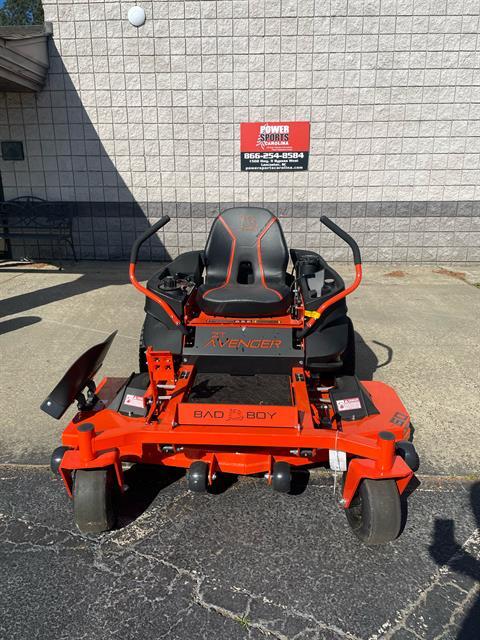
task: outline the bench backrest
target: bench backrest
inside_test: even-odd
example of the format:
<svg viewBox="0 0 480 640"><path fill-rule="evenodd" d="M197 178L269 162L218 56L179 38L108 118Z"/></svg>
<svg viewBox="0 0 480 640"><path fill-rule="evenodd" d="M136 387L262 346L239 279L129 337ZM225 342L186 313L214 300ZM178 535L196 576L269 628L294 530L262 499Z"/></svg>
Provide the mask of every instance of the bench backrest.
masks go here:
<svg viewBox="0 0 480 640"><path fill-rule="evenodd" d="M27 230L50 230L54 229L65 230L70 230L72 219L71 212L68 206L62 203L52 202L45 202L9 201L0 204L0 224L10 230L14 229Z"/></svg>

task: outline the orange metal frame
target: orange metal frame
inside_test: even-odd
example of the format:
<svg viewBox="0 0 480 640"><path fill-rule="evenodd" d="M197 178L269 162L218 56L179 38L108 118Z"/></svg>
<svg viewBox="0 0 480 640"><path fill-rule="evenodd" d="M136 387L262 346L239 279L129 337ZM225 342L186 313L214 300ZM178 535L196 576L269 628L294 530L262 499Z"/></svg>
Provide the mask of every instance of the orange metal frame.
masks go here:
<svg viewBox="0 0 480 640"><path fill-rule="evenodd" d="M240 326L252 326L278 328L292 328L301 329L304 325L303 314L297 319L293 319L289 314L281 316L257 318L241 318L217 316L210 316L201 311L196 316L188 317L187 315L186 322L187 326L204 326L213 327L217 326L221 327Z"/></svg>
<svg viewBox="0 0 480 640"><path fill-rule="evenodd" d="M355 267L355 277L354 281L348 288L329 299L320 306L317 310L318 317L320 317L326 310L328 308L340 300L344 298L357 289L361 282L362 278L362 265L358 263ZM316 318L310 318L305 324L305 328L311 328L314 323L316 322Z"/></svg>
<svg viewBox="0 0 480 640"><path fill-rule="evenodd" d="M71 448L64 455L60 469L69 493L72 485L72 470L113 465L122 487L121 461L153 463L187 468L194 460L204 460L222 472L244 474L270 472L274 461L286 461L295 466L326 462L329 450L345 451L350 460L344 491L345 506L349 505L361 478L395 478L401 492L413 474L402 458L395 454L395 441L407 439L410 433L409 418L400 400L391 388L381 382L363 382L380 413L354 422L339 421L334 415L326 392L317 392L307 384L308 376L301 366L292 369L291 384L292 406L195 404L188 402L188 395L196 376L193 365L182 365L176 373L174 388L169 391L170 398L154 402L151 386L145 393L145 402L150 408L145 418L129 417L107 408L94 412L78 413L63 432L62 443ZM118 379L104 379L97 390L104 406L108 406L123 382ZM314 391L316 404L323 403L332 422L332 429L319 428L312 405ZM155 372L155 380L160 384L169 379L168 372L159 367ZM166 357L148 349L147 355L149 362ZM79 426L86 423L94 424L93 431L80 431ZM382 430L394 434L394 440L383 440L381 435Z"/></svg>
<svg viewBox="0 0 480 640"><path fill-rule="evenodd" d="M121 379L106 378L98 385L97 394L105 409L78 413L65 429L61 441L69 448L63 457L60 471L70 496L72 490L73 472L78 469L114 467L119 486L123 487L122 462L140 462L188 468L194 460L203 460L209 464L209 482L217 469L225 473L248 474L263 472L270 476L274 461L285 461L294 466L325 463L330 449L346 452L349 461L343 492L343 505L348 507L362 478L394 478L401 493L414 474L395 450L395 441L408 439L410 432L409 416L394 390L380 382L363 382L379 413L356 421L342 421L334 412L327 392L318 390L304 367L293 367L290 380L291 406L226 404L198 404L187 402L195 377L195 366L187 364L176 366L171 353L154 351L149 347L146 354L150 378L150 384L144 396L146 417L130 417L107 408L125 381ZM272 318L229 318L211 317L201 312L196 317L180 319L164 300L141 285L135 277L135 264L130 264L130 280L139 291L161 305L175 325L222 327L234 325L250 326L303 328L312 326L316 319L305 320L302 309L298 320L288 316ZM362 278L361 266L357 264L355 280L352 285L323 304L318 310L319 314L357 288ZM328 418L331 428L321 427L320 417ZM94 426L89 429L78 429L87 423Z"/></svg>
<svg viewBox="0 0 480 640"><path fill-rule="evenodd" d="M138 281L135 274L136 264L134 263L130 263L129 270L129 276L131 282L137 290L147 297L151 299L162 307L172 321L176 326L182 325L182 321L180 319L166 302L160 297L149 290L140 283Z"/></svg>

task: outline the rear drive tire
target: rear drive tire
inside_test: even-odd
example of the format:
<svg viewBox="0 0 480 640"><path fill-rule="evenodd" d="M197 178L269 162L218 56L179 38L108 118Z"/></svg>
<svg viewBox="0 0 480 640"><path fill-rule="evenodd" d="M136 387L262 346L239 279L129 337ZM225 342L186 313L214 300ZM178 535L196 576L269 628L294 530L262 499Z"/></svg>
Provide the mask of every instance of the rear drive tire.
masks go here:
<svg viewBox="0 0 480 640"><path fill-rule="evenodd" d="M116 518L114 504L116 481L112 467L105 469L98 469L76 470L73 489L73 503L75 524L82 533L98 533L112 529L115 523Z"/></svg>
<svg viewBox="0 0 480 640"><path fill-rule="evenodd" d="M398 537L401 527L401 503L396 483L393 479L381 480L363 479L349 507L345 510L348 522L352 530L359 539L367 545L375 545L382 544L392 541Z"/></svg>

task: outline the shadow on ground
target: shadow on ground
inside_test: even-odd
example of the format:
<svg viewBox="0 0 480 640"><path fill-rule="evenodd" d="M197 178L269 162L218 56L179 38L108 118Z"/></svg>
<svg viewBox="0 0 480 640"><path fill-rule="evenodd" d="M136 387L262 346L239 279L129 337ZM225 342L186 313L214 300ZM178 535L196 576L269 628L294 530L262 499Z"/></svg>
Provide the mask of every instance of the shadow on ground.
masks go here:
<svg viewBox="0 0 480 640"><path fill-rule="evenodd" d="M0 335L24 328L42 321L41 317L37 315L21 315L47 305L59 302L113 285L123 286L129 285L128 264L117 262L113 268L105 263L99 263L98 268L94 270L89 266L84 266L80 263L71 264L64 270L48 270L31 268L13 269L0 267L0 275L5 272L19 272L25 284L25 277L29 278L28 289L36 280L48 275L48 281L57 278L61 281L50 286L40 286L24 293L0 298ZM137 267L137 277L141 280L150 276L158 270L158 263L146 263ZM74 279L68 279L72 276L79 275ZM8 319L1 321L2 317Z"/></svg>
<svg viewBox="0 0 480 640"><path fill-rule="evenodd" d="M121 529L132 523L144 513L152 504L160 491L181 479L185 473L183 469L173 468L163 468L157 465L146 465L142 464L133 466L125 472L124 477L127 489L119 501L118 507L117 528Z"/></svg>
<svg viewBox="0 0 480 640"><path fill-rule="evenodd" d="M380 362L376 354L364 340L362 336L357 332L355 332L356 356L356 372L358 377L362 380L373 380L374 374L378 369L388 366L392 362L393 356L393 349L389 346L378 341L374 340L372 342L379 347L382 354L382 359Z"/></svg>
<svg viewBox="0 0 480 640"><path fill-rule="evenodd" d="M77 255L83 259L112 260L127 260L135 238L150 226L149 218L156 218L163 215L162 203L138 203L120 174L113 159L109 155L98 136L96 127L82 101L56 47L54 39L49 38L50 67L45 88L36 98L33 106L42 108L47 102L53 116L56 142L53 150L37 149L34 141L26 142L28 156L38 160L37 156L64 172L63 184L55 183L55 171L50 171L53 181L51 185L47 176L45 185L20 187L6 192L6 197L23 196L34 196L50 202L59 202L72 216L74 242ZM84 271L81 263L68 260L65 271L47 271L53 277L57 272L60 278L65 272L80 275L77 279L38 289L0 300L0 318L27 312L37 307L56 302L113 284L124 284L128 282L128 265L121 269L122 277L109 278L110 269L103 275L104 263L99 262L97 273L92 277ZM64 261L63 253L59 254L60 243L55 235L46 233L37 237L25 236L12 238L8 242L9 251L18 264L0 263L0 273L28 274L33 280L46 270L25 267L20 260L26 257L42 261ZM140 260L166 260L169 255L159 237L155 234L140 250ZM12 319L0 325L0 333L7 333L40 321L33 318ZM66 258L71 257L67 249ZM12 94L12 101L18 95Z"/></svg>
<svg viewBox="0 0 480 640"><path fill-rule="evenodd" d="M60 283L52 286L41 288L0 300L0 317L15 315L27 312L33 309L76 296L113 284L121 285L128 282L128 271L126 266L117 273L114 278L104 277L99 277L98 274L85 273L80 265L68 269L69 274L80 274L80 277L74 280ZM41 318L32 318L22 317L8 320L0 325L0 333L5 333L38 322ZM41 274L45 275L45 271L32 269L26 271L33 280ZM65 275L65 271L48 271L49 275L58 273L60 278Z"/></svg>
<svg viewBox="0 0 480 640"><path fill-rule="evenodd" d="M471 554L456 540L455 529L455 521L450 519L443 519L435 518L432 536L432 540L429 550L431 557L441 567L447 567L452 571L468 578L475 583L480 584L480 560ZM472 640L480 638L480 598L478 596L465 618L458 634L455 640ZM471 509L477 525L477 536L480 525L480 482L475 482L470 489L470 499Z"/></svg>
<svg viewBox="0 0 480 640"><path fill-rule="evenodd" d="M41 318L37 316L22 316L24 317L13 318L0 322L0 335L4 334L41 322Z"/></svg>
<svg viewBox="0 0 480 640"><path fill-rule="evenodd" d="M135 464L124 473L125 483L127 489L118 501L117 529L123 529L139 518L143 513L147 512L161 491L185 477L185 469L164 467L157 465ZM231 489L238 481L238 476L233 474L225 474L219 473L207 492L209 495L219 496ZM301 495L307 489L310 478L310 473L308 469L301 468L292 470L292 487L289 495Z"/></svg>

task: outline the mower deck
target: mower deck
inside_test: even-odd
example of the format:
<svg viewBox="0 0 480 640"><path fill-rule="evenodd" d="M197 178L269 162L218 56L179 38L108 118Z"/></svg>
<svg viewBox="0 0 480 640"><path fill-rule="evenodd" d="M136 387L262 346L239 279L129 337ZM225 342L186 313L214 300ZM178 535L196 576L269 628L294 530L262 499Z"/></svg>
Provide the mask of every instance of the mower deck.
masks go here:
<svg viewBox="0 0 480 640"><path fill-rule="evenodd" d="M109 408L126 381L116 378L105 378L98 387L99 410L77 415L63 432L62 443L70 449L64 454L60 471L70 492L72 484L71 471L82 468L104 468L107 464L115 466L118 479L122 477L121 462L141 462L188 468L193 460L206 462L209 466L210 479L216 471L240 474L265 473L270 474L274 463L280 461L296 466L325 463L329 460L329 451L342 451L352 458L350 469L358 467L358 474L349 473L350 482L344 494L345 506L349 505L361 477L380 478L395 478L400 492L412 477L412 471L395 452L395 441L408 439L410 434L408 414L393 389L380 382L362 382L378 412L358 420L344 420L335 417L327 391L319 391L316 384L308 386L302 369L294 369L289 388L290 401L287 405L284 376L270 376L273 401L275 389L283 389L283 404L224 403L227 398L241 400L258 379L243 383L233 391L234 381L229 376L201 375L196 378L193 366L180 367L177 381L157 418L150 421L144 417L129 417ZM310 408L317 406L331 426L322 429ZM220 394L219 402L213 402L202 393L205 389ZM92 425L91 431L81 432L79 426ZM387 430L387 438L380 437Z"/></svg>

